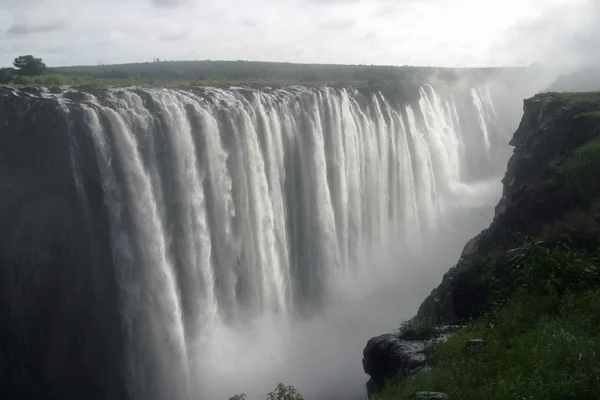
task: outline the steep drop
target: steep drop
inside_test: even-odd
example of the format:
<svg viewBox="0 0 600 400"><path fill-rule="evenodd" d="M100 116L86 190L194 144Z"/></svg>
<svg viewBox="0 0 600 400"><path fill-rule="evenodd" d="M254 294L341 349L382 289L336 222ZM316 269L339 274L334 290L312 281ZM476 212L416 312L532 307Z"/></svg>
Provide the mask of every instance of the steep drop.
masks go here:
<svg viewBox="0 0 600 400"><path fill-rule="evenodd" d="M159 89L143 88L95 90L68 89L35 93L12 91L5 98L33 97L27 101L49 102L63 120L73 187L86 229L79 232L92 242L99 229L98 183L109 231L111 260L93 268L112 269L118 296L109 300L118 306L123 353L122 370L128 395L135 399L196 398L196 363L215 332L225 326L239 329L258 318L273 317L279 321L313 316L340 300L339 285L358 284L375 252L394 243L418 254L421 242L439 229L438 222L457 207L474 207L489 204L499 189L493 183L505 160L502 147L508 140L508 131L499 125L489 87L475 87L462 92L425 85L420 90L417 101L391 101L380 93L362 93L348 89L294 87L285 90L215 89ZM90 175L89 166L91 155L97 175ZM92 145L81 155L84 142Z"/></svg>

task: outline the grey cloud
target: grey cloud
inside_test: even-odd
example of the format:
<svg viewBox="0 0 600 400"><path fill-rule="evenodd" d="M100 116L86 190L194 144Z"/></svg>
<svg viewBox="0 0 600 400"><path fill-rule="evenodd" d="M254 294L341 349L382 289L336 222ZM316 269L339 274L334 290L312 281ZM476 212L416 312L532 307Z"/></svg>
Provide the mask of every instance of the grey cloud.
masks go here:
<svg viewBox="0 0 600 400"><path fill-rule="evenodd" d="M0 0L0 9L13 10L19 8L26 8L43 4L46 0Z"/></svg>
<svg viewBox="0 0 600 400"><path fill-rule="evenodd" d="M334 20L324 21L318 24L319 28L327 30L345 30L350 29L356 25L356 21L351 19L345 20Z"/></svg>
<svg viewBox="0 0 600 400"><path fill-rule="evenodd" d="M399 3L423 3L431 0L304 0L305 2L310 3L316 4L320 3L321 4L346 4L367 3L391 3L395 5Z"/></svg>
<svg viewBox="0 0 600 400"><path fill-rule="evenodd" d="M240 24L245 27L250 28L256 28L260 27L260 23L258 21L251 19L245 18L240 21Z"/></svg>
<svg viewBox="0 0 600 400"><path fill-rule="evenodd" d="M521 23L513 27L500 46L503 51L522 64L529 64L535 61L561 67L600 66L600 49L597 44L600 36L600 4L595 0L585 0L579 2L582 6L572 5L565 5L561 7L553 8L538 18Z"/></svg>
<svg viewBox="0 0 600 400"><path fill-rule="evenodd" d="M168 33L164 34L159 37L159 40L164 41L177 41L186 40L190 38L192 34L188 31L182 31L180 32Z"/></svg>
<svg viewBox="0 0 600 400"><path fill-rule="evenodd" d="M25 21L15 21L7 31L7 35L13 36L17 36L26 35L34 33L55 32L62 31L68 28L68 22L65 18L52 21L39 23L33 23Z"/></svg>
<svg viewBox="0 0 600 400"><path fill-rule="evenodd" d="M152 4L156 6L156 7L167 8L176 8L184 5L188 3L190 1L186 0L150 0Z"/></svg>

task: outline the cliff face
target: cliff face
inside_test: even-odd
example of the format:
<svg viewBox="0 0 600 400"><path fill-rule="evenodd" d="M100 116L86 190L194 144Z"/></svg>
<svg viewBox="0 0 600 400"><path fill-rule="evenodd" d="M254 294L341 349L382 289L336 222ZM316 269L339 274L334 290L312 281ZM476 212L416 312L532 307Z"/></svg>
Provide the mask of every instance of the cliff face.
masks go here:
<svg viewBox="0 0 600 400"><path fill-rule="evenodd" d="M600 109L600 96L594 93L574 94L544 93L524 101L524 116L510 143L515 148L503 180L503 196L496 208L495 216L489 228L483 231L466 244L457 264L445 274L440 285L426 298L419 308L417 318L425 318L446 323L456 323L469 318L478 316L489 308L490 284L483 275L483 268L491 260L493 249L509 250L518 244L518 235L536 236L547 225L584 202L580 193L568 189L565 181L560 175L561 164L572 151L600 134L598 119L590 114Z"/></svg>
<svg viewBox="0 0 600 400"><path fill-rule="evenodd" d="M460 121L454 129L464 137L465 149L440 150L468 156L461 168L468 172L467 180L478 179L502 168L496 154L485 153L505 140L504 130L495 123L503 117L502 104L494 106L488 89L468 86L454 89L413 86L403 90L379 92L324 88L255 89L173 88L0 88L0 398L96 399L105 398L178 399L189 367L186 340L193 341L204 323L218 321L282 309L288 312L312 311L328 299L324 283L333 257L362 247L353 232L377 231L376 209L381 205L381 215L392 215L384 202L370 200L390 195L400 214L408 191L418 200L426 190L409 186L388 191L388 184L433 179L422 172L435 156L407 157L427 150L425 119L445 119L444 108L434 108L430 103L452 106ZM349 235L340 235L340 251L331 251L330 224L321 217L333 215L317 198L328 190L340 221L354 221L368 207L373 217L361 217L344 228ZM395 144L375 143L380 132L388 132L387 127L406 139ZM380 151L399 163L408 160L412 168L380 167ZM446 158L441 157L433 174L445 172ZM264 266L273 267L272 277L264 272ZM428 209L414 215L430 215Z"/></svg>
<svg viewBox="0 0 600 400"><path fill-rule="evenodd" d="M0 398L123 398L119 367L119 320L116 307L110 300L116 298L110 248L107 241L108 229L100 183L93 178L98 176L93 148L87 141L86 135L78 134L76 124L71 124L64 110L54 101L44 101L35 90L35 101L22 92L18 95L5 89L0 95L0 365ZM75 162L80 170L81 185L85 185L89 195L86 203L82 203L73 175ZM73 131L75 140L69 140L68 131Z"/></svg>

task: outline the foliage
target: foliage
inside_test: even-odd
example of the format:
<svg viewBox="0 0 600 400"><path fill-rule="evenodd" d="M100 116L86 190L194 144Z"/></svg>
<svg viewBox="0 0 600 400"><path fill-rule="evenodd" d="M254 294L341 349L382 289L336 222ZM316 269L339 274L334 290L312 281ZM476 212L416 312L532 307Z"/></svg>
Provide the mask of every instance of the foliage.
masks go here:
<svg viewBox="0 0 600 400"><path fill-rule="evenodd" d="M595 399L600 397L600 332L597 328L600 324L600 265L596 249L591 253L578 253L563 243L553 246L530 240L526 243L527 255L509 268L519 282L518 290L505 302L497 306L444 343L437 344L431 351L433 370L407 379L403 378L390 382L382 394L374 396L372 400L412 399L416 391L429 390L447 393L451 398L470 399ZM465 344L473 338L484 338L487 342L488 357L482 360L470 358L465 352Z"/></svg>
<svg viewBox="0 0 600 400"><path fill-rule="evenodd" d="M597 237L600 232L600 228L596 222L595 217L599 211L597 202L593 202L590 206L585 208L581 207L576 207L554 221L543 226L540 236L546 243L555 243L561 241L576 241L580 237Z"/></svg>
<svg viewBox="0 0 600 400"><path fill-rule="evenodd" d="M587 91L585 92L571 92L553 93L557 96L567 101L572 104L585 103L595 103L600 102L600 92L596 91Z"/></svg>
<svg viewBox="0 0 600 400"><path fill-rule="evenodd" d="M278 87L298 84L306 86L326 85L352 87L360 89L400 91L427 81L439 80L449 82L467 79L473 83L486 81L491 77L519 81L532 72L525 68L453 68L363 65L303 64L268 62L236 61L161 61L156 58L152 62L111 65L57 67L47 70L50 75L60 76L60 85L161 85L204 85L219 86L234 85L269 86ZM49 83L37 81L21 81L21 85L46 85Z"/></svg>
<svg viewBox="0 0 600 400"><path fill-rule="evenodd" d="M13 65L17 70L18 74L24 76L35 76L43 74L46 69L46 65L41 58L37 58L31 55L23 55L25 56L20 56L14 59Z"/></svg>
<svg viewBox="0 0 600 400"><path fill-rule="evenodd" d="M10 84L13 78L17 71L13 68L0 68L0 84Z"/></svg>
<svg viewBox="0 0 600 400"><path fill-rule="evenodd" d="M436 333L436 329L435 325L433 321L428 319L420 319L414 318L410 320L403 322L399 328L399 332L401 333L404 338L408 338L422 340L431 338Z"/></svg>
<svg viewBox="0 0 600 400"><path fill-rule="evenodd" d="M444 80L458 79L460 69L423 67L407 67L360 65L303 64L268 62L236 61L206 61L169 61L112 65L59 67L55 68L55 72L65 75L80 76L86 76L98 78L125 78L130 77L141 78L207 81L273 80L298 83L315 82L356 82L371 83L407 81L413 79L418 82L425 75L438 75ZM469 69L474 75L483 77L496 69L481 69Z"/></svg>
<svg viewBox="0 0 600 400"><path fill-rule="evenodd" d="M287 386L281 383L279 383L273 392L268 393L266 399L269 400L304 400L303 398L297 391L293 386ZM247 398L245 394L238 394L228 399L231 400L246 400Z"/></svg>
<svg viewBox="0 0 600 400"><path fill-rule="evenodd" d="M581 114L581 116L586 117L597 119L600 119L600 111L588 111L590 112L585 112Z"/></svg>
<svg viewBox="0 0 600 400"><path fill-rule="evenodd" d="M551 247L540 243L532 246L528 255L523 261L513 266L513 273L515 277L515 283L523 290L536 297L562 295L568 292L581 291L600 284L600 266L598 258L584 254L578 255L565 242L560 242Z"/></svg>
<svg viewBox="0 0 600 400"><path fill-rule="evenodd" d="M286 386L281 383L279 383L275 390L267 395L267 400L303 400L303 398L296 390L293 386Z"/></svg>
<svg viewBox="0 0 600 400"><path fill-rule="evenodd" d="M595 139L576 149L570 156L566 158L562 166L568 188L579 191L588 196L594 195L600 188L600 139Z"/></svg>

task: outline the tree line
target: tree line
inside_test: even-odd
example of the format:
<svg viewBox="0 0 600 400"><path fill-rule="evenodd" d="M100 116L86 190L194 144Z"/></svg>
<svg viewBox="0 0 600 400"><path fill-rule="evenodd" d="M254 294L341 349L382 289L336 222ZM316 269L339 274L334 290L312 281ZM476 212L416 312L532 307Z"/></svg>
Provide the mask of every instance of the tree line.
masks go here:
<svg viewBox="0 0 600 400"><path fill-rule="evenodd" d="M168 61L155 58L150 62L110 65L54 67L49 69L42 59L29 55L16 57L11 68L0 68L0 84L66 85L73 84L143 84L166 85L174 84L185 85L227 85L236 84L281 86L297 84L310 86L319 85L337 85L396 90L421 84L433 78L447 82L468 78L470 82L484 81L492 75L499 74L523 73L520 68L454 68L368 65L301 64L281 62L231 61Z"/></svg>
<svg viewBox="0 0 600 400"><path fill-rule="evenodd" d="M47 66L41 58L37 58L32 55L23 55L14 59L13 63L13 67L4 68L0 68L0 84L8 84L14 81L18 81L18 77L31 76L38 76L43 74L47 71Z"/></svg>

